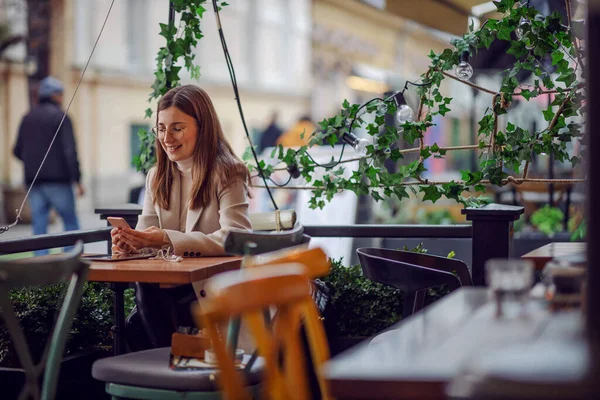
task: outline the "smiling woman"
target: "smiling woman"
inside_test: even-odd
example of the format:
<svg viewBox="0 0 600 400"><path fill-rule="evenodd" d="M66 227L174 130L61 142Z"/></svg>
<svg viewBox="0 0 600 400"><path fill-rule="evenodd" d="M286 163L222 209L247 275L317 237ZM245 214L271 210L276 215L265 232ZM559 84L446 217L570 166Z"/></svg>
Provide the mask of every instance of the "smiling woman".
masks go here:
<svg viewBox="0 0 600 400"><path fill-rule="evenodd" d="M174 254L181 256L223 255L223 240L229 228L251 229L247 213L248 177L247 168L234 154L224 135L212 102L205 91L193 84L172 89L159 101L155 130L157 163L149 172L146 185L146 194L143 210L135 230L127 229L115 229L112 233L114 251L125 252L149 247L157 249L171 245Z"/></svg>
<svg viewBox="0 0 600 400"><path fill-rule="evenodd" d="M194 85L186 85L171 89L158 102L156 126L153 130L155 137L156 165L150 169L146 181L146 189L143 209L135 229L127 228L116 228L111 231L113 252L132 252L145 248L162 249L167 253L182 257L216 256L224 255L223 243L229 229L250 230L251 226L248 215L248 195L249 173L242 161L235 156L231 147L225 138L216 112L209 96L204 90ZM179 326L194 326L189 311L190 304L199 295L201 284L196 291L189 285L166 289L147 284L137 283L136 288L136 302L142 323L153 347L169 346L172 332Z"/></svg>

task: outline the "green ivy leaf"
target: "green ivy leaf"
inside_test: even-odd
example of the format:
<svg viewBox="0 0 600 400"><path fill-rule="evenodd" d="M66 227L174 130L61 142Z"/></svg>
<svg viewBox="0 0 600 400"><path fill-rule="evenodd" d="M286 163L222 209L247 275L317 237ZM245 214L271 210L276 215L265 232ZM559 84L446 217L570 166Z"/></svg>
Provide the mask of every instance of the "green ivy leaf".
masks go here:
<svg viewBox="0 0 600 400"><path fill-rule="evenodd" d="M549 109L543 110L544 119L549 122L550 121L554 118L555 113L552 109L552 107L547 108Z"/></svg>
<svg viewBox="0 0 600 400"><path fill-rule="evenodd" d="M485 192L486 190L486 189L485 185L481 184L478 184L474 186L475 191L480 192Z"/></svg>
<svg viewBox="0 0 600 400"><path fill-rule="evenodd" d="M425 201L429 200L433 203L435 203L442 195L437 186L433 185L428 185L430 186L421 186L420 188L420 192L424 193L423 201Z"/></svg>
<svg viewBox="0 0 600 400"><path fill-rule="evenodd" d="M496 7L497 11L501 13L505 13L513 8L515 4L515 0L502 0L498 1L493 1L493 2Z"/></svg>
<svg viewBox="0 0 600 400"><path fill-rule="evenodd" d="M443 116L445 116L446 113L452 110L445 105L446 104L440 104L438 112Z"/></svg>
<svg viewBox="0 0 600 400"><path fill-rule="evenodd" d="M420 156L424 158L428 158L430 157L432 153L431 154L430 148L429 146L425 146L424 148L420 150Z"/></svg>

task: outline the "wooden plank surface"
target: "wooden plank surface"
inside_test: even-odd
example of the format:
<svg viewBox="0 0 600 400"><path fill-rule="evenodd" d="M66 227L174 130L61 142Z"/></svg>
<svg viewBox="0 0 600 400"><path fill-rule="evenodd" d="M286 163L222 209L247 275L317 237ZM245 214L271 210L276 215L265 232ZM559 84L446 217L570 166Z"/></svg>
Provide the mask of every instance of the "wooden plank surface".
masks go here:
<svg viewBox="0 0 600 400"><path fill-rule="evenodd" d="M568 328L550 322L558 316L547 311L541 302L530 301L526 318L508 319L497 319L494 315L494 303L488 302L487 289L463 287L440 301L399 323L386 332L378 335L370 341L337 356L326 364L324 372L334 397L341 399L444 399L447 384L474 360L481 355L516 344L534 343L545 336L556 336L556 332L581 332L581 324L570 323ZM551 325L560 329L548 329ZM577 319L570 318L571 323Z"/></svg>
<svg viewBox="0 0 600 400"><path fill-rule="evenodd" d="M241 257L225 256L227 257L209 257L185 258L180 262L172 262L161 260L148 259L114 262L101 262L95 261L91 262L88 280L103 282L138 282L172 284L182 284L202 280L221 272L239 269L241 264Z"/></svg>
<svg viewBox="0 0 600 400"><path fill-rule="evenodd" d="M540 270L543 269L546 263L557 257L572 256L585 253L586 249L586 243L582 242L555 242L543 246L526 254L521 257L523 259L528 259L533 261L536 269Z"/></svg>

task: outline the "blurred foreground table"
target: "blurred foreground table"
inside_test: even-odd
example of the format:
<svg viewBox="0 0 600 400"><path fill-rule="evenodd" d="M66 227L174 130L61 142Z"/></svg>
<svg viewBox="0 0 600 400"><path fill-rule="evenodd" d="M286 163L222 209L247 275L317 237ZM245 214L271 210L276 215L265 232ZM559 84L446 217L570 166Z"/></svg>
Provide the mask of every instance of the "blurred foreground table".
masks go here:
<svg viewBox="0 0 600 400"><path fill-rule="evenodd" d="M528 259L534 262L536 270L542 270L546 264L548 262L555 258L570 257L576 257L580 255L585 258L586 246L586 242L553 242L532 251L522 256L521 259Z"/></svg>
<svg viewBox="0 0 600 400"><path fill-rule="evenodd" d="M371 340L335 357L326 364L324 372L333 396L339 399L445 399L447 384L462 372L465 367L482 355L509 345L535 342L545 338L571 338L581 334L581 320L579 311L551 315L539 302L530 302L528 317L520 319L495 319L494 303L488 302L487 288L471 288L463 287L425 309L398 323L389 330L378 335Z"/></svg>

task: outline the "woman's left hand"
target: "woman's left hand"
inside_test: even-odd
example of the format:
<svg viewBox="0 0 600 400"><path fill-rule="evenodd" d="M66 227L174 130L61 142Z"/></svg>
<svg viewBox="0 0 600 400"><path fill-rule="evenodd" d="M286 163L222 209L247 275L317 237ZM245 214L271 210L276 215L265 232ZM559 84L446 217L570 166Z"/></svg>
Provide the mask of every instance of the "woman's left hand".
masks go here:
<svg viewBox="0 0 600 400"><path fill-rule="evenodd" d="M128 245L135 250L139 250L143 248L160 248L166 244L164 240L165 231L155 226L153 226L141 231L130 229L123 229L120 233L121 239Z"/></svg>

